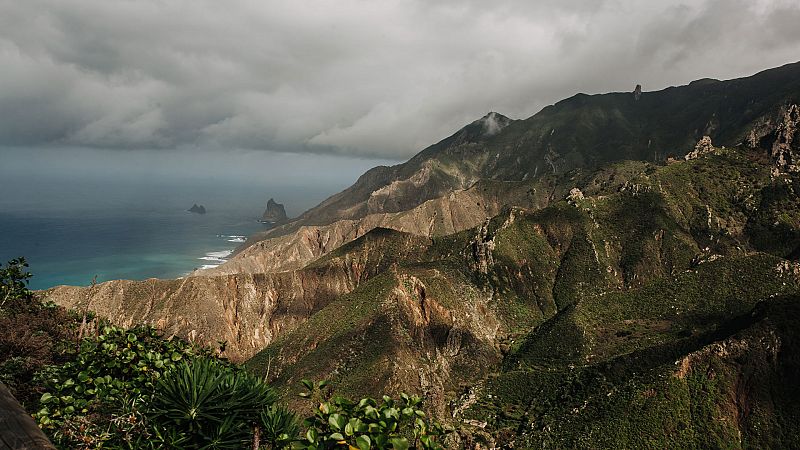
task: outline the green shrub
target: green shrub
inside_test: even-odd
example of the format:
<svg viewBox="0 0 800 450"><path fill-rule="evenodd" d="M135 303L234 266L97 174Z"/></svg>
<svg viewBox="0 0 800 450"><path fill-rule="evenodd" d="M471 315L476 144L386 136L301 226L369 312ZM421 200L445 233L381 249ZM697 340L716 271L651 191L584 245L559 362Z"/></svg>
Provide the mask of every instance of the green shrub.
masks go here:
<svg viewBox="0 0 800 450"><path fill-rule="evenodd" d="M32 274L26 271L28 264L24 258L18 258L7 262L5 267L0 266L0 309L6 307L9 302L13 303L20 300L27 301L32 299L32 295L27 286Z"/></svg>
<svg viewBox="0 0 800 450"><path fill-rule="evenodd" d="M107 325L99 327L97 336L91 335L81 341L79 349L72 359L60 365L51 365L39 372L34 381L42 387L40 406L34 417L57 445L72 448L84 446L98 446L104 443L131 446L136 439L149 435L143 416L157 381L165 371L187 357L211 356L210 350L199 348L179 339L165 340L151 327L137 327L129 330Z"/></svg>
<svg viewBox="0 0 800 450"><path fill-rule="evenodd" d="M28 408L35 406L41 393L33 379L36 372L48 365L62 363L74 357L76 318L63 309L52 304L40 302L27 287L31 274L26 271L27 265L23 257L9 261L4 267L0 264L0 381L7 385L22 404Z"/></svg>
<svg viewBox="0 0 800 450"><path fill-rule="evenodd" d="M438 424L427 420L426 415L420 408L423 400L417 396L400 395L400 399L394 399L384 395L381 402L366 397L356 403L338 396L328 399L322 398L322 389L328 384L324 381L317 384L304 379L302 383L309 391L301 393L302 397L308 398L319 404L314 409L314 415L306 419L303 424L306 428L306 433L294 447L305 449L330 449L349 446L364 450L372 448L405 450L410 448L433 449L442 448L436 439L445 433L445 429Z"/></svg>

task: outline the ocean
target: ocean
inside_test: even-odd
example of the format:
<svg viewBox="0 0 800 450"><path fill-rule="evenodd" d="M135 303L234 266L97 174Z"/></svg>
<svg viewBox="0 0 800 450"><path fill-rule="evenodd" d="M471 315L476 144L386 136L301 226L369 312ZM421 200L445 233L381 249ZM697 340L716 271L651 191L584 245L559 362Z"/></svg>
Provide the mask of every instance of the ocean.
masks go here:
<svg viewBox="0 0 800 450"><path fill-rule="evenodd" d="M288 215L295 216L351 184L368 169L391 161L257 151L166 150L160 151L122 151L94 149L49 148L37 149L0 147L0 262L25 256L32 272L31 289L44 289L57 285L89 285L96 274L98 282L115 279L173 278L182 276L198 268L221 264L248 235L264 230L268 226L258 222L270 197L284 204ZM195 202L208 210L204 216L187 211Z"/></svg>
<svg viewBox="0 0 800 450"><path fill-rule="evenodd" d="M43 289L62 284L75 285L89 285L95 275L98 282L116 279L173 278L183 276L195 269L211 267L221 264L248 235L268 228L268 225L258 223L256 211L210 211L204 215L194 214L184 210L164 208L146 210L84 211L80 214L62 213L18 213L0 212L0 261L4 262L24 255L30 266L29 270L34 275L30 283L31 289Z"/></svg>

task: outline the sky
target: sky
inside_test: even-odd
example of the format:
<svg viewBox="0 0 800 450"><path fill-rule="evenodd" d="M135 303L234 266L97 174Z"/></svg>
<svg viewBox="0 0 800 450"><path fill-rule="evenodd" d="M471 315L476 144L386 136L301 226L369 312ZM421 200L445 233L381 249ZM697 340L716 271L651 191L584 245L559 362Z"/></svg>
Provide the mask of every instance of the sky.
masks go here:
<svg viewBox="0 0 800 450"><path fill-rule="evenodd" d="M639 83L647 92L705 77L725 79L743 76L800 59L800 3L795 0L545 0L541 1L413 0L227 0L0 0L0 178L19 180L27 176L131 179L170 178L177 180L270 179L270 185L319 185L321 189L343 189L371 165L399 163L491 110L516 118L527 118L545 106L579 92L631 91Z"/></svg>

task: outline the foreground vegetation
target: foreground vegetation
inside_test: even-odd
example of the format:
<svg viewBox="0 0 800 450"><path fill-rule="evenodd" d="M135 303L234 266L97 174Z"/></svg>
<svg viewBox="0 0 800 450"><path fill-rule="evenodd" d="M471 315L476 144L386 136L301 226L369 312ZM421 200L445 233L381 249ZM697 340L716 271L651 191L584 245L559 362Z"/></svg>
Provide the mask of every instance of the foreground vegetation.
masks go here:
<svg viewBox="0 0 800 450"><path fill-rule="evenodd" d="M380 400L365 398L355 401L334 395L328 383L303 380L301 396L314 405L308 418L301 421L296 414L278 402L276 391L262 379L220 357L215 350L201 347L177 338L166 339L151 327L143 326L127 329L114 326L86 312L66 311L54 305L40 302L26 286L30 276L24 259L16 259L0 269L0 380L8 385L54 443L60 448L163 448L216 449L265 448L331 449L350 446L360 449L437 449L446 430L425 415L420 397L402 394L396 399L385 396Z"/></svg>

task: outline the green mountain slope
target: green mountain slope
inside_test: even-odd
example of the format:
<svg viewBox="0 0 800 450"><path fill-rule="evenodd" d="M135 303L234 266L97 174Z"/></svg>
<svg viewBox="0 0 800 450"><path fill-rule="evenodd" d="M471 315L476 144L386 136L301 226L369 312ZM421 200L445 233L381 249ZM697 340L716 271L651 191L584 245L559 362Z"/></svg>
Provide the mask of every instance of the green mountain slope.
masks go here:
<svg viewBox="0 0 800 450"><path fill-rule="evenodd" d="M743 375L712 349L734 342L759 350L741 355L743 367L758 366L756 359L771 357L763 336L792 340L795 336L769 319L797 308L800 266L782 258L794 253L797 244L784 238L781 245L768 244L798 231L794 208L796 175L771 176L772 163L762 150L743 148L716 149L698 159L661 166L643 162L619 162L594 171L576 169L559 177L561 184L578 186L582 192L539 210L511 209L475 229L449 236L425 239L385 229L374 231L313 263L320 268L364 255L383 255L380 262L360 261L387 267L349 293L332 301L295 330L280 337L248 363L251 369L269 376L290 397L301 378L326 378L341 390L354 396L405 390L426 393L431 413L459 427L458 446L481 441L537 447L549 442L555 446L734 445L757 442L775 445L797 433L797 415L773 405L775 396L752 403L764 419L739 411L737 422L719 424L717 419L732 413L726 397L749 387L730 387L733 381L709 380L699 367L721 364L731 380ZM782 370L797 370L790 355L763 369L765 380L777 381ZM642 411L631 418L626 413L632 406ZM676 371L675 361L684 361L688 368ZM775 431L765 439L763 426Z"/></svg>

